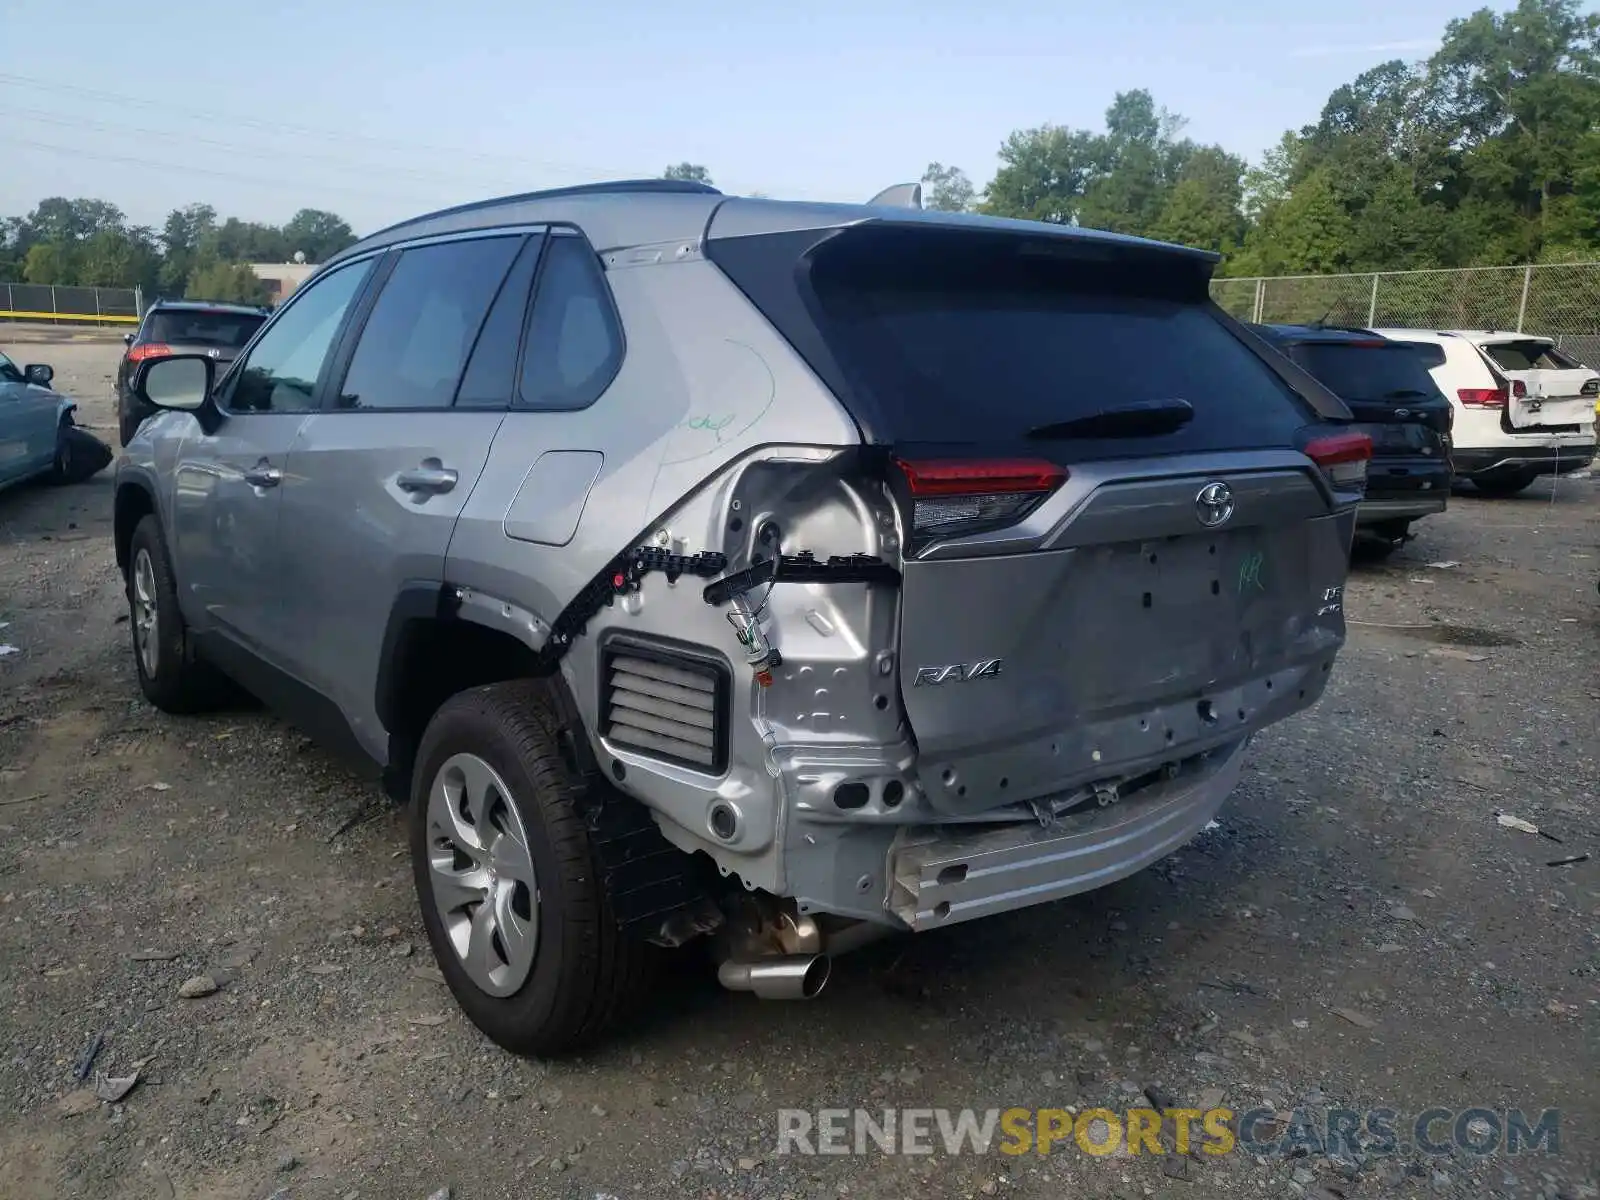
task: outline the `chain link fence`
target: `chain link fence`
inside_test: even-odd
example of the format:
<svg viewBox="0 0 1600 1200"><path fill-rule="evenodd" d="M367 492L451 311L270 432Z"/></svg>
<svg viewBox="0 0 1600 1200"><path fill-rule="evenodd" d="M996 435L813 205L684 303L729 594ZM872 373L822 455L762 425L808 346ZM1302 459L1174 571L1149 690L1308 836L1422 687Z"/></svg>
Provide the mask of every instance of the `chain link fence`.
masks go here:
<svg viewBox="0 0 1600 1200"><path fill-rule="evenodd" d="M59 324L65 326L124 326L136 323L143 311L143 299L140 289L81 286L66 286L0 282L0 321Z"/></svg>
<svg viewBox="0 0 1600 1200"><path fill-rule="evenodd" d="M1565 350L1590 366L1600 365L1600 262L1351 274L1215 279L1211 293L1219 305L1241 320L1269 323L1321 322L1346 326L1517 331L1551 337Z"/></svg>

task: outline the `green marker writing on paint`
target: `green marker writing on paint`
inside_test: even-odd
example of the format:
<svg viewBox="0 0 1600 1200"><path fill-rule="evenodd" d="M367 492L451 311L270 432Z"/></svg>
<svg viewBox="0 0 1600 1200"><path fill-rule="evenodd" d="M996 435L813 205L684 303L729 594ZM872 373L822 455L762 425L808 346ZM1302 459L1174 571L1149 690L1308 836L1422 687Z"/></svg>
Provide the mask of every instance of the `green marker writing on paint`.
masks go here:
<svg viewBox="0 0 1600 1200"><path fill-rule="evenodd" d="M1261 579L1261 570L1264 564L1264 552L1257 551L1245 557L1240 564L1237 583L1237 592L1242 595L1246 588L1253 586L1256 590L1266 591Z"/></svg>

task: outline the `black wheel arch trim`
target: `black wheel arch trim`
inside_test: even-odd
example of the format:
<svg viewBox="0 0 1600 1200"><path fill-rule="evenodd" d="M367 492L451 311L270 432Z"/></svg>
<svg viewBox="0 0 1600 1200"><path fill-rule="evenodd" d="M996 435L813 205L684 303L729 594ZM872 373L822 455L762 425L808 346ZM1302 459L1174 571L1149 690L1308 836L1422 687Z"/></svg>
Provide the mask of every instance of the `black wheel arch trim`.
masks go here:
<svg viewBox="0 0 1600 1200"><path fill-rule="evenodd" d="M534 654L541 648L538 643L507 624L477 620L477 610L461 605L459 587L441 580L415 579L404 582L396 593L385 628L375 686L374 709L389 739L389 773L397 778L409 771L414 748L397 729L400 722L400 705L410 652L410 644L418 625L463 623L519 640ZM567 732L576 767L586 772L600 769L584 729L581 711L569 686L557 671L540 676Z"/></svg>

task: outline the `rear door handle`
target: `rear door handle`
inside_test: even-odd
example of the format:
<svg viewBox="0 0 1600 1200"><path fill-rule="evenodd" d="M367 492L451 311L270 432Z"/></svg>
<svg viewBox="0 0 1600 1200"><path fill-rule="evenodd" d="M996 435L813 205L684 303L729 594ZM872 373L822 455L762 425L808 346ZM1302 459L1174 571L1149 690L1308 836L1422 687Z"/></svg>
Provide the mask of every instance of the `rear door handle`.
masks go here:
<svg viewBox="0 0 1600 1200"><path fill-rule="evenodd" d="M263 460L255 466L245 471L243 476L246 482L255 487L262 488L270 488L278 486L282 480L282 470Z"/></svg>
<svg viewBox="0 0 1600 1200"><path fill-rule="evenodd" d="M396 481L398 487L405 492L421 495L433 495L449 493L460 479L456 470L443 467L437 460L426 460L423 464L400 473Z"/></svg>

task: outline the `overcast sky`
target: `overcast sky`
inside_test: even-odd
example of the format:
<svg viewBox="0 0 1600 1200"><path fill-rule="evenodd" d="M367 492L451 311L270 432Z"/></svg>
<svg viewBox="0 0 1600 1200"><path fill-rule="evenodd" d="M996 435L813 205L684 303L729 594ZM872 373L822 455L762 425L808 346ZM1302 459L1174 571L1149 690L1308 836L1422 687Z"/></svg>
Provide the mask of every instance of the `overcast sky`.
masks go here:
<svg viewBox="0 0 1600 1200"><path fill-rule="evenodd" d="M931 159L962 166L981 188L995 170L998 145L1011 130L1047 123L1097 127L1115 91L1143 87L1189 120L1188 135L1254 158L1286 129L1314 121L1330 89L1385 59L1426 57L1449 19L1471 9L1460 0L1345 0L1334 6L1228 0L1202 5L1153 0L1094 3L951 0L815 0L778 4L670 0L569 3L500 0L142 4L106 0L6 0L0 28L0 215L24 213L47 194L112 200L137 221L157 225L173 206L203 200L225 214L279 223L302 205L337 210L361 232L428 208L514 191L603 179L657 175L671 161L703 162L725 190L801 198L862 201L888 184L916 178Z"/></svg>

